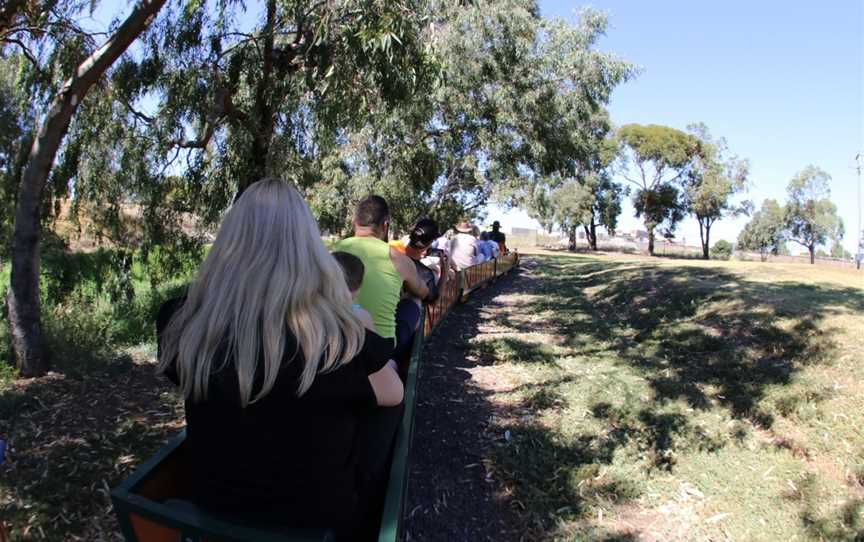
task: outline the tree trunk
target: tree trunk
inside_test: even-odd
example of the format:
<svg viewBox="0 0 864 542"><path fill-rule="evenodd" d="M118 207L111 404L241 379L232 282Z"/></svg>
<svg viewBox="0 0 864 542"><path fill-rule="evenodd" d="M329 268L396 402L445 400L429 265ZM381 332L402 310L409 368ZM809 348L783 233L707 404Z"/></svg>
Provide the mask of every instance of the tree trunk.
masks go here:
<svg viewBox="0 0 864 542"><path fill-rule="evenodd" d="M577 238L576 234L577 230L577 226L574 225L570 227L569 234L569 247L568 247L571 252L575 251L577 247Z"/></svg>
<svg viewBox="0 0 864 542"><path fill-rule="evenodd" d="M265 28L263 29L264 39L262 58L261 77L256 87L255 104L253 108L254 125L257 131L252 135L253 139L252 147L248 156L248 170L241 180L235 199L239 197L249 185L269 175L270 145L275 125L275 119L272 103L269 96L272 78L274 55L274 34L277 12L276 0L267 0Z"/></svg>
<svg viewBox="0 0 864 542"><path fill-rule="evenodd" d="M703 259L708 260L710 259L710 252L709 248L710 246L709 239L710 231L710 227L706 223L703 227L703 222L697 219L699 224L700 238L703 254Z"/></svg>
<svg viewBox="0 0 864 542"><path fill-rule="evenodd" d="M167 0L141 0L123 23L107 41L82 62L54 99L32 143L27 166L22 175L18 195L13 236L11 278L7 298L12 339L13 356L22 376L39 376L48 370L48 358L44 348L40 309L39 274L39 252L41 217L40 204L44 187L58 150L67 131L73 115L91 87L141 33Z"/></svg>
<svg viewBox="0 0 864 542"><path fill-rule="evenodd" d="M650 256L654 256L654 227L652 226L647 227L648 233L648 252Z"/></svg>
<svg viewBox="0 0 864 542"><path fill-rule="evenodd" d="M815 244L812 244L808 246L808 247L810 258L810 263L811 265L815 264Z"/></svg>
<svg viewBox="0 0 864 542"><path fill-rule="evenodd" d="M593 221L589 224L584 226L585 231L587 240L590 250L597 251L596 226Z"/></svg>

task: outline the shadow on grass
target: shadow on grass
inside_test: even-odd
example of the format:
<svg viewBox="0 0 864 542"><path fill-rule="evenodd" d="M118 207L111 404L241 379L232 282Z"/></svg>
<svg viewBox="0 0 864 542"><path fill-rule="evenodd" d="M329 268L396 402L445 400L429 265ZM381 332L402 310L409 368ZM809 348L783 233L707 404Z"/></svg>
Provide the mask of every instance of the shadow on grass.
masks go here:
<svg viewBox="0 0 864 542"><path fill-rule="evenodd" d="M412 454L408 501L406 505L406 530L412 540L547 540L554 522L584 518L593 505L627 502L639 496L639 490L629 479L600 475L601 465L610 462L616 449L634 437L628 427L602 436L584 434L571 441L541 425L527 424L507 430L496 422L496 417L533 413L557 407L563 399L557 387L572 381L572 375L531 388L526 402L514 408L520 412L508 412L492 402L489 390L477 386L471 371L506 362L546 369L559 368L556 346L533 343L509 336L476 342L467 341L481 333L484 312L488 321L507 320L499 313L511 304L497 299L497 294L517 295L540 285L538 277L527 271L505 281L501 287L472 297L470 304L455 309L424 352ZM597 529L590 532L591 540L635 540L637 535ZM662 432L667 420L657 420L657 432Z"/></svg>
<svg viewBox="0 0 864 542"><path fill-rule="evenodd" d="M0 501L0 514L10 527L13 540L111 539L117 529L110 506L108 488L114 487L182 426L182 404L167 382L154 375L153 365L137 362L127 355L103 363L100 368L90 363L74 375L53 373L41 378L21 382L0 394L0 434L9 440L8 460L0 469L0 490L6 497Z"/></svg>
<svg viewBox="0 0 864 542"><path fill-rule="evenodd" d="M753 283L722 269L679 267L671 268L640 264L637 268L617 262L581 262L573 257L566 262L544 261L545 294L524 309L527 313L543 312L557 316L549 322L570 346L583 348L597 342L610 342L620 359L643 374L653 388L655 404L684 398L692 408L709 409L720 403L736 418L745 418L765 427L771 427L774 414L757 406L769 387L788 384L795 373L809 364L830 362L835 346L824 319L840 312L864 312L864 297L857 289L796 283ZM786 404L785 409L794 409L794 404Z"/></svg>
<svg viewBox="0 0 864 542"><path fill-rule="evenodd" d="M444 477L465 478L461 465L487 461L487 478L452 486L452 492L488 491L490 476L502 482L493 499L508 511L504 520L489 519L487 529L459 530L463 515L479 515L480 509L443 509L440 496L414 532L421 536L437 532L460 539L545 539L566 533L602 540L639 539L639 532L622 532L592 520L593 510L632 502L642 491L629 477L614 478L609 468L619 451L627 454L624 460L649 470L674 471L678 453L713 451L743 442L754 425L770 429L778 416L793 414L803 402L817 404L831 397L831 390L777 392L793 382L797 373L811 364L831 364L836 350L832 316L864 312L864 295L854 288L796 283L757 283L723 268L660 265L639 261L602 261L593 256L534 256L518 281L499 294L527 294L511 305L487 298L477 300L499 325L518 333L546 333L563 337L563 345L548 345L509 336L460 345L480 332L481 317L463 313L458 324L444 326L439 369L424 371L414 459L427 465L412 470L412 481L422 477L409 508L428 506L417 494L447 485ZM592 356L603 355L606 368L638 377L648 390L644 397L615 397L614 390L603 390L589 400L585 429L563 433L537 420L546 412L567 407L569 390L583 375L567 373L510 390L520 401L505 407L492 402L491 392L472 381L471 367L508 363L531 369L564 370L557 350L564 346L592 365ZM859 528L855 502L837 513L847 519L826 522L810 517L810 535L848 534ZM693 419L700 412L724 412L733 422L707 428ZM451 442L452 467L445 453L429 451L441 437ZM521 422L503 426L494 419L503 415ZM482 434L509 426L509 437ZM464 435L458 427L466 417L471 420Z"/></svg>

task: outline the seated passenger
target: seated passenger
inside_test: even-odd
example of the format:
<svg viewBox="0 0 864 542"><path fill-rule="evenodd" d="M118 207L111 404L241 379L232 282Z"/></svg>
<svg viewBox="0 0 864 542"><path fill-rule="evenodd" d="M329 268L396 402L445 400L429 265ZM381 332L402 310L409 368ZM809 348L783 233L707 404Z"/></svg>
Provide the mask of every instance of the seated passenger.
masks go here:
<svg viewBox="0 0 864 542"><path fill-rule="evenodd" d="M450 241L455 234L455 230L450 229L441 236L434 241L431 246L432 249L440 250L450 256L449 250L450 246Z"/></svg>
<svg viewBox="0 0 864 542"><path fill-rule="evenodd" d="M418 276L428 287L430 293L423 299L418 301L432 302L436 300L446 281L451 278L450 269L450 259L445 251L435 251L430 255L430 250L433 244L438 237L438 225L432 218L421 218L413 226L409 235L404 242L405 254L414 261ZM449 271L442 274L442 270Z"/></svg>
<svg viewBox="0 0 864 542"><path fill-rule="evenodd" d="M449 249L450 255L458 270L472 266L478 263L480 253L477 244L474 226L467 222L462 222L456 225L457 234L451 239Z"/></svg>
<svg viewBox="0 0 864 542"><path fill-rule="evenodd" d="M506 247L506 235L500 231L500 222L496 220L492 225L492 230L489 234L489 239L497 243L499 247L499 251L501 255L507 254L509 252Z"/></svg>
<svg viewBox="0 0 864 542"><path fill-rule="evenodd" d="M382 337L393 340L396 348L396 358L409 350L413 334L419 324L420 312L419 307L407 307L397 314L397 306L400 302L403 285L409 294L423 300L428 294L428 288L418 277L414 263L409 257L387 243L390 223L390 211L386 201L380 196L370 195L359 202L353 219L354 235L337 243L333 249L355 255L364 263L366 273L356 301L371 314L377 330Z"/></svg>
<svg viewBox="0 0 864 542"><path fill-rule="evenodd" d="M292 185L267 178L250 186L227 212L214 243L185 296L163 304L157 317L159 371L178 384L184 395L187 427L188 465L194 485L193 502L206 511L235 522L269 526L334 527L340 537L350 539L365 515L366 492L374 490L364 485L366 443L392 442L393 434L367 436L368 419L384 407L402 403L403 386L389 358L393 344L364 329L350 309L350 295L342 271L321 242L319 230L304 200Z"/></svg>
<svg viewBox="0 0 864 542"><path fill-rule="evenodd" d="M370 314L356 302L357 293L362 285L365 268L361 260L354 255L344 252L333 252L333 256L341 266L345 276L347 285L352 297L352 309L364 325L365 328L376 333L376 330Z"/></svg>
<svg viewBox="0 0 864 542"><path fill-rule="evenodd" d="M484 233L480 234L480 238L477 242L478 250L482 258L478 258L478 263L490 260L495 258L493 249L491 245L497 246L497 244L493 242L487 240L488 235L485 231Z"/></svg>

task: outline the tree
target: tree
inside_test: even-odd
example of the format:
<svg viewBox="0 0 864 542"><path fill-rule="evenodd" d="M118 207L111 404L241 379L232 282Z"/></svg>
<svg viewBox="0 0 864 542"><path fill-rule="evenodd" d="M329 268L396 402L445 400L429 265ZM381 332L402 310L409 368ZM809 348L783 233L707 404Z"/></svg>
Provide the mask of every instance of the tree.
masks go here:
<svg viewBox="0 0 864 542"><path fill-rule="evenodd" d="M789 199L785 208L785 221L789 239L807 248L810 254L810 264L815 263L815 251L818 246L824 244L830 236L838 234L843 228L837 215L836 207L830 200L829 175L824 171L814 166L810 165L796 175L790 182L787 189Z"/></svg>
<svg viewBox="0 0 864 542"><path fill-rule="evenodd" d="M104 43L81 61L54 97L33 141L19 187L13 238L11 276L7 299L14 357L23 376L36 376L44 373L48 366L42 338L39 286L39 244L42 213L40 209L44 188L56 156L68 129L73 116L90 89L143 31L167 0L140 0L129 15Z"/></svg>
<svg viewBox="0 0 864 542"><path fill-rule="evenodd" d="M568 232L569 242L569 250L574 251L576 247L577 231L580 224L586 224L590 219L594 202L594 197L590 189L586 184L575 179L568 179L560 184L549 196L552 203L554 220L562 230Z"/></svg>
<svg viewBox="0 0 864 542"><path fill-rule="evenodd" d="M430 213L445 224L456 216L477 212L497 190L502 194L536 176L586 162L593 141L604 136L605 106L614 87L628 76L631 66L594 47L606 26L605 15L587 10L576 25L543 19L534 0L462 2L403 0L397 2L264 0L245 16L246 4L237 0L167 3L142 40L102 77L79 107L62 144L58 144L47 186L67 195L74 185L73 209L90 209L96 225L121 247L132 242L121 209L132 202L143 209L141 250L158 243L175 244L181 213L212 225L245 187L265 174L285 177L299 185L325 227L339 232L347 222L355 201L372 190L391 199L395 226L404 227L420 213ZM43 50L24 40L20 54L58 68L34 70L31 79L42 84L45 110L59 90L58 75L71 73L96 46L93 36L80 35L70 14L61 25L49 25L54 46ZM26 309L20 333L29 356L41 357L37 282L31 279L18 304ZM7 17L15 33L30 29L33 1L0 13L0 39ZM17 277L38 274L38 243L19 251L32 265ZM30 206L35 221L52 207L48 188L42 188L40 206ZM76 0L51 0L50 5L84 5ZM65 39L58 34L73 25Z"/></svg>
<svg viewBox="0 0 864 542"><path fill-rule="evenodd" d="M51 185L67 187L74 180L76 210L88 202L117 241L127 243L122 226L122 206L129 201L143 205L148 237L168 239L165 226L182 211L194 213L208 223L217 220L223 210L245 187L265 174L295 172L299 184L309 175L318 148L339 138L338 128L362 120L367 104L410 98L415 83L426 83L423 47L418 35L426 27L414 2L263 2L261 23L246 29L237 22L246 5L238 1L176 3L153 21L165 0L143 0L100 49L91 36L75 25L83 3L65 0L45 3L52 9L37 11L39 28L31 21L34 1L12 11L0 36L1 42L18 46L35 67L34 79L49 89L58 74L75 73L65 87L42 93L57 97L49 111L20 185L9 302L15 357L25 375L42 373L48 365L42 346L38 281L38 231L47 179ZM107 81L100 78L151 21L151 29L143 43L112 70ZM85 99L88 90L100 79L104 88L98 99ZM183 171L183 188L170 179L171 169ZM88 122L72 122L72 113L79 110ZM183 195L167 206L169 193ZM43 34L51 36L50 46L44 46Z"/></svg>
<svg viewBox="0 0 864 542"><path fill-rule="evenodd" d="M734 248L732 244L725 240L721 239L716 242L712 248L714 258L722 260L728 260L731 258Z"/></svg>
<svg viewBox="0 0 864 542"><path fill-rule="evenodd" d="M585 177L554 181L550 183L556 187L547 194L545 190L535 195L534 200L529 208L529 213L550 231L553 225L557 225L564 231L568 233L570 250L575 250L577 230L581 225L584 229L590 250L597 250L597 241L596 226L602 226L613 235L617 225L617 219L620 214L623 189L607 176L590 175Z"/></svg>
<svg viewBox="0 0 864 542"><path fill-rule="evenodd" d="M587 162L595 138L604 136L608 122L604 107L613 87L630 75L631 66L595 49L594 45L606 27L605 15L585 10L576 25L542 19L534 1L510 0L464 3L443 2L434 14L434 32L429 37L430 54L438 70L441 83L394 107L377 107L360 128L345 131L345 144L336 146L330 166L344 172L342 189L335 191L324 182L309 187L309 193L339 193L339 198L312 196L325 207L332 201L335 215L370 190L383 194L391 202L395 227L404 228L421 213L435 217L444 226L460 216L474 216L492 198L505 205L530 202L533 195L549 194L554 187L536 188L565 169L570 174Z"/></svg>
<svg viewBox="0 0 864 542"><path fill-rule="evenodd" d="M776 255L786 252L784 241L785 218L784 211L775 199L765 199L762 204L760 210L755 213L739 235L737 244L741 249L758 251L763 262L766 258L769 252Z"/></svg>
<svg viewBox="0 0 864 542"><path fill-rule="evenodd" d="M829 255L834 258L845 259L851 259L852 257L850 253L843 247L842 243L845 233L845 225L842 218L838 218L836 226L834 230L830 235L832 243Z"/></svg>
<svg viewBox="0 0 864 542"><path fill-rule="evenodd" d="M633 202L637 217L643 218L648 234L649 245L648 250L650 255L654 256L654 233L656 228L661 227L665 236L671 237L678 222L684 218L686 209L678 187L691 171L695 160L701 154L701 145L698 139L681 131L666 126L629 124L619 129L617 136L621 146L620 170L623 178L637 187ZM631 164L636 172L630 170Z"/></svg>
<svg viewBox="0 0 864 542"><path fill-rule="evenodd" d="M704 123L688 126L688 131L701 142L701 151L694 161L694 165L685 179L683 194L688 212L694 215L699 225L701 242L704 259L709 259L710 234L713 224L726 216L746 213L749 208L749 201L736 206L732 200L734 195L745 190L749 171L749 162L730 155L725 138L713 139Z"/></svg>
<svg viewBox="0 0 864 542"><path fill-rule="evenodd" d="M10 250L15 204L20 176L26 161L33 129L31 116L26 114L28 98L26 90L20 83L19 75L28 62L23 54L12 54L7 57L0 57L0 258L5 258Z"/></svg>

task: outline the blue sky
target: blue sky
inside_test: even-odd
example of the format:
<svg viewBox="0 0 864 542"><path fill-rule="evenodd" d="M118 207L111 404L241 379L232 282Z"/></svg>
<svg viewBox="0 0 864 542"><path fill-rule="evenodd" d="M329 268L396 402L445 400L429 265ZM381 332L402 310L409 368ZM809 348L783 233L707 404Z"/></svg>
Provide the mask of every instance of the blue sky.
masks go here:
<svg viewBox="0 0 864 542"><path fill-rule="evenodd" d="M861 0L831 0L827 2L727 0L723 2L668 0L596 0L590 6L609 13L611 27L599 46L643 67L640 76L616 89L609 108L616 126L633 122L662 124L682 129L692 122L705 121L714 136L725 136L732 152L751 160L751 190L746 196L759 206L764 198L786 199L786 186L793 175L811 162L831 174L832 197L846 225L845 248L854 252L858 216L856 174L852 167L854 154L864 150L864 16ZM543 16L572 19L580 3L547 0L540 3ZM734 241L747 219L718 221L711 238ZM688 244L698 245L698 225L690 218L679 227L678 238L685 237ZM490 209L490 219L497 218L527 226L527 215ZM623 230L640 226L628 202L620 221Z"/></svg>

